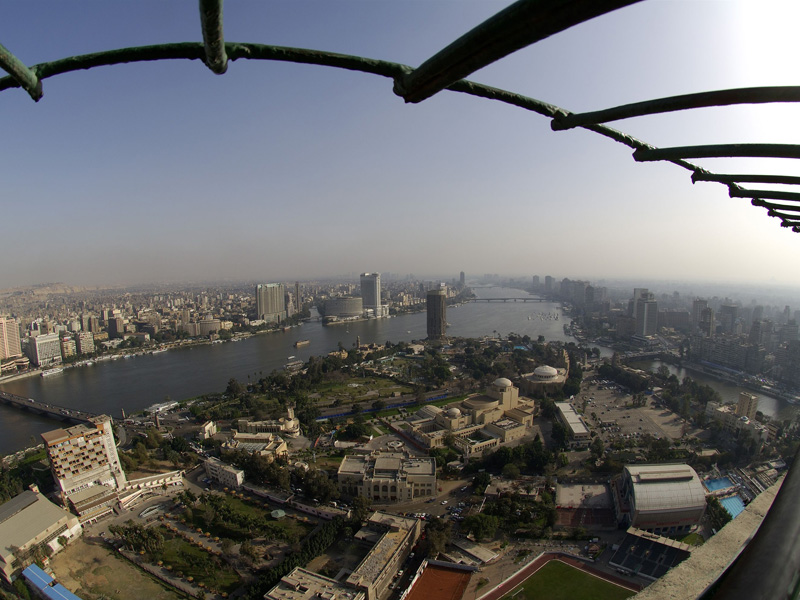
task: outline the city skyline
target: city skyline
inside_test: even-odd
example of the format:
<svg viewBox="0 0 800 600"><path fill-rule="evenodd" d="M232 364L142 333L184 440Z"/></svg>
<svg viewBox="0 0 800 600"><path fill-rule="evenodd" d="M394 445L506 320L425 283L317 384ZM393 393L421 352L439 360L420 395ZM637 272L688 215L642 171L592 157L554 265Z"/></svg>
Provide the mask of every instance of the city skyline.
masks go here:
<svg viewBox="0 0 800 600"><path fill-rule="evenodd" d="M45 79L43 100L35 104L22 90L6 90L0 97L6 117L4 240L15 258L0 265L3 289L55 280L82 286L249 278L276 281L316 278L333 273L360 273L367 264L386 272L405 272L410 264L455 277L468 264L468 273L558 273L587 280L602 277L795 285L794 270L800 239L746 200L728 198L724 186L691 182L688 172L669 164L636 164L628 149L583 130L554 134L545 119L518 109L445 91L421 105L404 105L384 78L314 66L243 60L230 63L227 74L216 77L198 61L165 61L106 67ZM797 42L788 32L798 13L792 3L641 3L572 28L474 73L470 79L581 111L681 93L759 85L789 85ZM508 3L304 3L226 5L225 40L314 48L417 65ZM65 3L11 4L0 40L27 65L114 48L201 39L196 2L173 3L83 4L80 15ZM800 120L793 104L779 104L676 113L610 125L659 146L728 142L792 143ZM708 159L697 164L718 171L788 172L784 161L761 159Z"/></svg>

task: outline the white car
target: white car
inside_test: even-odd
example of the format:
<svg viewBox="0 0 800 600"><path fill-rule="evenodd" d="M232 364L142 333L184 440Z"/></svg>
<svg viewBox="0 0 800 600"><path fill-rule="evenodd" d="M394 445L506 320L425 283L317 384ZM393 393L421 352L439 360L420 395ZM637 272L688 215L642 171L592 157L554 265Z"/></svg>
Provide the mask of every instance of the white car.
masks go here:
<svg viewBox="0 0 800 600"><path fill-rule="evenodd" d="M440 504L443 505L445 505L449 502L446 500L442 500Z"/></svg>

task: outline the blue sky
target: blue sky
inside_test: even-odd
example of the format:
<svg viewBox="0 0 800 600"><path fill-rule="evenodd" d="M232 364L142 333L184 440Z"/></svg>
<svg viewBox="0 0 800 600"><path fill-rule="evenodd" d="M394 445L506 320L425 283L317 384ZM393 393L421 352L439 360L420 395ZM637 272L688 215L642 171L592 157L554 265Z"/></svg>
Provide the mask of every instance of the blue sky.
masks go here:
<svg viewBox="0 0 800 600"><path fill-rule="evenodd" d="M93 285L220 279L300 279L366 271L456 276L459 271L568 276L795 283L800 237L718 184L690 182L690 173L670 164L634 163L629 149L587 131L552 132L548 120L514 107L446 91L418 105L405 105L386 78L316 66L238 60L218 77L198 61L165 61L103 67L45 79L43 98L36 104L20 89L0 93L3 246L8 250L0 267L0 288L51 281ZM800 43L792 28L800 13L794 2L650 1L595 19L521 51L470 76L472 80L511 90L579 112L674 94L757 85L792 85ZM509 3L482 0L227 2L225 40L314 48L416 65ZM202 39L196 1L90 2L15 2L4 5L0 42L27 64L115 48ZM622 121L610 125L658 146L737 142L798 142L800 130L798 107L787 105L709 109ZM717 172L771 172L800 175L797 161L706 159L697 163Z"/></svg>

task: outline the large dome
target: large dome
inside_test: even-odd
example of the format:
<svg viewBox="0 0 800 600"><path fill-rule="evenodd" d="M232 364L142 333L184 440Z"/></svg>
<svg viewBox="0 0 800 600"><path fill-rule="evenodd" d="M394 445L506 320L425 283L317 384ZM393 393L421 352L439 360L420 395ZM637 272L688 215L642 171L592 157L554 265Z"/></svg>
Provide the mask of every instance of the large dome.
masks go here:
<svg viewBox="0 0 800 600"><path fill-rule="evenodd" d="M461 417L461 412L459 408L455 407L448 409L446 415L450 418L457 418Z"/></svg>
<svg viewBox="0 0 800 600"><path fill-rule="evenodd" d="M558 370L548 365L543 365L538 367L534 370L534 374L537 379L544 380L553 379L558 376Z"/></svg>
<svg viewBox="0 0 800 600"><path fill-rule="evenodd" d="M507 378L499 378L494 381L493 385L498 388L505 388L512 387L512 382Z"/></svg>

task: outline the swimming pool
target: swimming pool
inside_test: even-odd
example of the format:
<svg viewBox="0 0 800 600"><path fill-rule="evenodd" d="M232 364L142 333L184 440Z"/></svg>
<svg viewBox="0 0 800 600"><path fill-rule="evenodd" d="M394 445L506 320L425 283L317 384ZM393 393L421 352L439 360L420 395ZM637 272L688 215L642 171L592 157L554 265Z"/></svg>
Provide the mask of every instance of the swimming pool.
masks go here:
<svg viewBox="0 0 800 600"><path fill-rule="evenodd" d="M723 477L716 479L703 481L704 485L709 492L727 488L734 485L728 477Z"/></svg>
<svg viewBox="0 0 800 600"><path fill-rule="evenodd" d="M722 498L721 497L720 502L733 519L739 514L744 511L745 507L743 502L740 497L736 496L730 496L732 497Z"/></svg>

